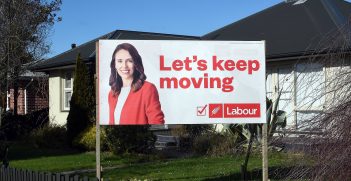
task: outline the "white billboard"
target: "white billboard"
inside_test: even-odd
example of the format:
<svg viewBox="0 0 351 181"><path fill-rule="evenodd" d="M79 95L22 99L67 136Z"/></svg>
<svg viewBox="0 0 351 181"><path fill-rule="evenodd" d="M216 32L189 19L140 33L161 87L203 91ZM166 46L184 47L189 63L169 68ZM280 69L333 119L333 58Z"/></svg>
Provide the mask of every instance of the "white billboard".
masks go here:
<svg viewBox="0 0 351 181"><path fill-rule="evenodd" d="M212 41L168 40L100 40L98 50L98 113L98 118L101 125L156 124L203 124L226 123L266 123L265 66L265 41Z"/></svg>

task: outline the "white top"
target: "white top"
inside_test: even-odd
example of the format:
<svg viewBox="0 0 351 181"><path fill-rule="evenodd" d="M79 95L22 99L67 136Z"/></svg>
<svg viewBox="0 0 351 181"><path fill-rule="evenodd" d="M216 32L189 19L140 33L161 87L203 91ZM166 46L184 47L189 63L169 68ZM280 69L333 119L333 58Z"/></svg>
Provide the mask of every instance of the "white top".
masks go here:
<svg viewBox="0 0 351 181"><path fill-rule="evenodd" d="M115 118L115 124L119 124L119 122L121 114L122 109L127 98L131 89L131 87L129 86L127 87L122 87L120 92L118 96L118 100L116 106L114 114Z"/></svg>

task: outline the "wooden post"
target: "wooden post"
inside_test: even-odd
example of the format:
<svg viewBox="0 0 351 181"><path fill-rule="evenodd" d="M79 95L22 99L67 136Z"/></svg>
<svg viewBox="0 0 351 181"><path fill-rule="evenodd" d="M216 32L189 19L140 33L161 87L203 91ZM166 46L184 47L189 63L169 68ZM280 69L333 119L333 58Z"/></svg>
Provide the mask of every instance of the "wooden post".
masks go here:
<svg viewBox="0 0 351 181"><path fill-rule="evenodd" d="M262 180L264 181L268 181L268 149L267 142L268 144L267 137L267 123L265 123L261 126L263 126L262 131L262 177L263 175Z"/></svg>
<svg viewBox="0 0 351 181"><path fill-rule="evenodd" d="M100 131L99 116L98 118L99 112L99 108L98 110L99 104L99 92L98 88L99 82L98 83L99 63L99 42L96 42L96 63L95 61L96 68L95 79L95 83L96 87L95 88L96 92L95 97L96 95L96 177L98 180L99 181L101 180L101 172L100 155Z"/></svg>
<svg viewBox="0 0 351 181"><path fill-rule="evenodd" d="M269 120L267 120L268 119L268 115L266 115L266 120L266 121L262 126L262 180L264 181L268 181L268 134L268 126ZM266 53L266 47L265 40L261 40L264 42L265 50ZM265 87L265 92L267 92L266 88ZM267 110L266 113L264 114L267 114Z"/></svg>

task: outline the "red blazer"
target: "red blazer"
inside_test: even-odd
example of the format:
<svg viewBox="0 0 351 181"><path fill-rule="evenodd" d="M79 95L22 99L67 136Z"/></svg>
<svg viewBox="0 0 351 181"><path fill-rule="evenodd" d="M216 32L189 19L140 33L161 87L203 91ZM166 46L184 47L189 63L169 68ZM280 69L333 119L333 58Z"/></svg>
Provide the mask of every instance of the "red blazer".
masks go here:
<svg viewBox="0 0 351 181"><path fill-rule="evenodd" d="M142 87L136 92L131 89L123 107L121 113L120 121L119 124L124 125L137 124L141 125L142 124L164 124L164 115L161 109L161 105L160 105L158 93L156 87L151 83L145 81ZM114 126L115 122L114 117L114 113L118 99L118 96L114 96L111 89L108 96L109 110L109 124Z"/></svg>

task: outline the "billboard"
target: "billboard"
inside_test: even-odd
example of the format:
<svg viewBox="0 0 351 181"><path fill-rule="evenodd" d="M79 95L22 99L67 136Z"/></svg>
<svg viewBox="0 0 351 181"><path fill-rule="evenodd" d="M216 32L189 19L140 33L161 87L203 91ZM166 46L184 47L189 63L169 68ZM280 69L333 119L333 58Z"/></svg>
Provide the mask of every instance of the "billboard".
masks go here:
<svg viewBox="0 0 351 181"><path fill-rule="evenodd" d="M266 123L265 64L265 41L202 41L180 40L100 40L98 44L98 61L97 65L98 83L98 119L101 125L156 124L204 124L227 123Z"/></svg>

